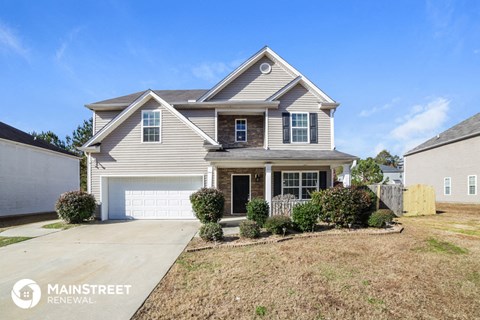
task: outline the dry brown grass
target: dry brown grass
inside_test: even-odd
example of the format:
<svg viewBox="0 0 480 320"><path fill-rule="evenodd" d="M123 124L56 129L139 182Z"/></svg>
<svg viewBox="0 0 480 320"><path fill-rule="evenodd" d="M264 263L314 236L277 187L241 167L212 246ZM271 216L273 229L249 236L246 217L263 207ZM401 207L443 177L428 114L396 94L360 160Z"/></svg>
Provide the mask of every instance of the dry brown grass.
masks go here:
<svg viewBox="0 0 480 320"><path fill-rule="evenodd" d="M456 225L477 228L480 224L480 211L440 207L444 213L434 216L398 219L405 227L404 233L384 236L338 236L291 240L283 243L241 248L210 250L183 254L133 318L138 319L249 319L263 318L255 313L258 306L265 306L265 319L473 319L480 316L480 237L443 229Z"/></svg>

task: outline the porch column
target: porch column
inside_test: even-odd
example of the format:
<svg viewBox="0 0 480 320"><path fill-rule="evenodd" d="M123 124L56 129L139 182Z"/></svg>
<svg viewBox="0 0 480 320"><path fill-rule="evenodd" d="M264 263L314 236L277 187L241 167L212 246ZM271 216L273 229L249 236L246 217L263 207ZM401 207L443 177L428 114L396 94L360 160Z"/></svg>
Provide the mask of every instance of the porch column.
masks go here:
<svg viewBox="0 0 480 320"><path fill-rule="evenodd" d="M350 187L351 185L351 178L350 165L348 164L344 164L343 167L343 175L344 173L343 183L344 187Z"/></svg>
<svg viewBox="0 0 480 320"><path fill-rule="evenodd" d="M267 201L269 205L270 209L270 214L271 212L271 207L272 205L271 201L272 197L272 164L265 164L265 201Z"/></svg>
<svg viewBox="0 0 480 320"><path fill-rule="evenodd" d="M208 166L207 171L207 180L206 187L208 188L212 188L213 186L213 166Z"/></svg>

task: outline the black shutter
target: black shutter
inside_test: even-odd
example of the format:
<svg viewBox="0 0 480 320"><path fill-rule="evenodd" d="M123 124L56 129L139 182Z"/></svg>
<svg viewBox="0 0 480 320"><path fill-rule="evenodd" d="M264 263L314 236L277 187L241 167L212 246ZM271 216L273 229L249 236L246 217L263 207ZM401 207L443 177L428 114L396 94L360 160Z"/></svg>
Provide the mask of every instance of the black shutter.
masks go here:
<svg viewBox="0 0 480 320"><path fill-rule="evenodd" d="M309 114L310 118L310 143L318 143L318 136L317 115L318 117L317 113L311 113Z"/></svg>
<svg viewBox="0 0 480 320"><path fill-rule="evenodd" d="M282 187L282 181L281 172L273 172L274 185L273 190L273 196L281 195Z"/></svg>
<svg viewBox="0 0 480 320"><path fill-rule="evenodd" d="M321 190L327 189L327 172L325 171L320 171L319 180L319 186Z"/></svg>
<svg viewBox="0 0 480 320"><path fill-rule="evenodd" d="M287 112L283 112L282 115L283 139L283 143L290 143L290 114Z"/></svg>

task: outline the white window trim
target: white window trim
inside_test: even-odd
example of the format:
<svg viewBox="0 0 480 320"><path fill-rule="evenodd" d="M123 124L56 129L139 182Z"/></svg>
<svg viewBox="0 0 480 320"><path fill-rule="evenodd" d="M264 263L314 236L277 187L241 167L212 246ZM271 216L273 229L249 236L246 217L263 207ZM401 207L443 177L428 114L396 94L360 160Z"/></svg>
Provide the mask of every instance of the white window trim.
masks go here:
<svg viewBox="0 0 480 320"><path fill-rule="evenodd" d="M237 118L239 119L235 119L235 142L247 142L248 140L248 128L247 119L245 118ZM239 120L244 120L245 122L245 130L237 130L237 121L241 121ZM245 131L245 140L243 141L238 141L237 138L237 132L240 131Z"/></svg>
<svg viewBox="0 0 480 320"><path fill-rule="evenodd" d="M452 181L451 177L444 177L444 182L443 191L444 195L449 196L452 194ZM449 182L449 186L448 186L450 189L448 195L446 192L446 186L447 188L446 182L448 178Z"/></svg>
<svg viewBox="0 0 480 320"><path fill-rule="evenodd" d="M141 115L141 142L143 143L150 144L161 143L162 141L162 114L161 110L142 110ZM144 127L143 114L147 112L158 112L159 114L159 127L158 125L159 131L159 141L144 141ZM155 126L146 126L149 128L153 128L157 126Z"/></svg>
<svg viewBox="0 0 480 320"><path fill-rule="evenodd" d="M302 195L302 190L304 187L302 184L302 174L305 173L316 173L317 177L316 190L319 191L319 185L320 175L319 171L297 171L293 170L295 171L281 171L281 183L282 187L281 190L281 194L284 195L284 182L283 184L284 178L284 173L299 173L299 187L298 185L299 193L299 197L303 196ZM304 186L307 188L312 188L309 186ZM307 199L297 199L300 200L309 200ZM294 187L286 187L289 188L296 188Z"/></svg>
<svg viewBox="0 0 480 320"><path fill-rule="evenodd" d="M309 144L310 142L310 117L308 112L290 112L290 142L294 144ZM307 129L306 127L307 133L307 141L305 142L294 142L293 139L293 114L306 114L307 116ZM303 127L296 127L296 129L303 129Z"/></svg>
<svg viewBox="0 0 480 320"><path fill-rule="evenodd" d="M251 174L231 174L231 214L234 215L241 215L245 213L235 213L233 210L234 199L233 186L233 177L236 176L248 176L249 178L249 190L248 201L252 200L251 199L251 190L252 186L251 181Z"/></svg>
<svg viewBox="0 0 480 320"><path fill-rule="evenodd" d="M467 195L477 195L478 190L477 179L477 175L469 175L467 178ZM470 191L470 177L474 177L474 179L475 193L471 194Z"/></svg>

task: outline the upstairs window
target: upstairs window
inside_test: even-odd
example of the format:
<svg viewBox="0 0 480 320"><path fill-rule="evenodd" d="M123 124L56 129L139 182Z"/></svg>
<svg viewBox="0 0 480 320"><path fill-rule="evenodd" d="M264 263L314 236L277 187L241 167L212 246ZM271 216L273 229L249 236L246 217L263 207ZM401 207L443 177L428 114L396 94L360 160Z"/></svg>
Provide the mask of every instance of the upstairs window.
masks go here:
<svg viewBox="0 0 480 320"><path fill-rule="evenodd" d="M309 116L308 113L291 113L291 126L292 134L291 132L292 139L292 143L309 143L309 135L308 137L309 127L308 120Z"/></svg>
<svg viewBox="0 0 480 320"><path fill-rule="evenodd" d="M444 195L451 195L451 178L449 177L445 177L444 180Z"/></svg>
<svg viewBox="0 0 480 320"><path fill-rule="evenodd" d="M236 119L235 122L235 142L246 142L247 140L247 120L245 119Z"/></svg>
<svg viewBox="0 0 480 320"><path fill-rule="evenodd" d="M475 175L471 175L469 176L468 177L468 195L476 195L477 193L477 176Z"/></svg>
<svg viewBox="0 0 480 320"><path fill-rule="evenodd" d="M142 142L160 142L160 111L154 111L146 110L142 112Z"/></svg>

